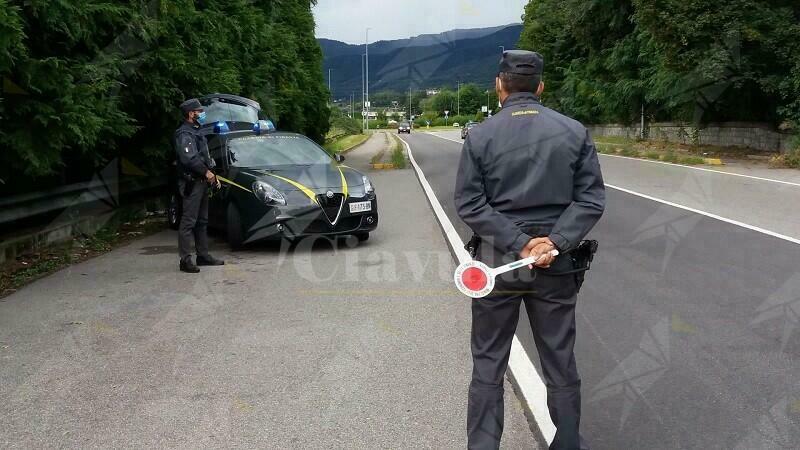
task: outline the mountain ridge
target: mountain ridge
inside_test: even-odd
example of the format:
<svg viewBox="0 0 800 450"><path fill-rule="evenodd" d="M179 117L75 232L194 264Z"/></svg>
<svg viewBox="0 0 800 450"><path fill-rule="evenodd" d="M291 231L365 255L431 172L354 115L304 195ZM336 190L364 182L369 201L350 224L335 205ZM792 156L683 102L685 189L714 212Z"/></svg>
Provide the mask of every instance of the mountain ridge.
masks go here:
<svg viewBox="0 0 800 450"><path fill-rule="evenodd" d="M387 90L402 91L454 86L457 82L474 83L487 87L492 86L500 53L500 46L510 49L516 48L523 25L511 24L496 27L452 30L437 34L420 35L410 38L391 41L380 41L370 44L370 91L375 92ZM364 45L354 45L328 39L319 38L323 54L323 76L328 77L328 69L332 69L332 89L334 98L345 98L353 94L360 99L362 55L364 51Z"/></svg>

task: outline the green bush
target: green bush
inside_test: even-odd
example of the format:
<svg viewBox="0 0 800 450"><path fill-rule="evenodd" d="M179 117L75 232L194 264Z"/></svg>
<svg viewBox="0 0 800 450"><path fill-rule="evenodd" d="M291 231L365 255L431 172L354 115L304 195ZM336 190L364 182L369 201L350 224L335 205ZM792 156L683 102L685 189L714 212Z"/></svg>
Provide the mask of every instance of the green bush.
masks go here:
<svg viewBox="0 0 800 450"><path fill-rule="evenodd" d="M649 151L645 153L644 157L648 159L656 160L660 160L661 156L658 152L650 151Z"/></svg>
<svg viewBox="0 0 800 450"><path fill-rule="evenodd" d="M668 151L662 158L663 161L671 163L679 163L679 159L678 155L674 152L672 151Z"/></svg>
<svg viewBox="0 0 800 450"><path fill-rule="evenodd" d="M171 139L180 118L177 107L184 99L214 92L238 94L257 100L279 129L300 132L322 143L329 128L328 93L322 73L322 53L316 37L311 1L279 2L232 0L224 2L195 2L184 0L161 2L60 1L46 0L31 2L0 0L0 78L4 84L0 100L0 178L6 180L6 187L28 183L39 189L78 181L117 158L124 158L152 174L161 173L171 152Z"/></svg>

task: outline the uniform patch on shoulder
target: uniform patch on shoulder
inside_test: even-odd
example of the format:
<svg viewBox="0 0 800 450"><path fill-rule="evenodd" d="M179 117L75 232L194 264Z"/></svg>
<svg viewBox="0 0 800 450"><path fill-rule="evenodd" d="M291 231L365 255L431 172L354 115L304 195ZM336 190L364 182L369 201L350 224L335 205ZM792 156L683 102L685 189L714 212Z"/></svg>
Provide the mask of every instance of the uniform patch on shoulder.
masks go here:
<svg viewBox="0 0 800 450"><path fill-rule="evenodd" d="M523 110L521 111L516 111L512 113L512 116L519 116L534 115L538 115L540 111L534 110Z"/></svg>

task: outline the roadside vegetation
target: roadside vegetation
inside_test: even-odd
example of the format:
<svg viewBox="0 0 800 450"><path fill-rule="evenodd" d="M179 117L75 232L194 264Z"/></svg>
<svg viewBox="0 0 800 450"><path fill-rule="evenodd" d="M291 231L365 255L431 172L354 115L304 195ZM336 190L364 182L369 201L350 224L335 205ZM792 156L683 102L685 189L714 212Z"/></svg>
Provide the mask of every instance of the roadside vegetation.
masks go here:
<svg viewBox="0 0 800 450"><path fill-rule="evenodd" d="M401 140L401 139L396 136L392 136L393 138L394 144L391 156L391 161L395 169L405 169L407 164L406 159L405 146Z"/></svg>
<svg viewBox="0 0 800 450"><path fill-rule="evenodd" d="M123 210L105 226L92 235L77 237L64 243L49 246L27 253L0 265L0 298L10 295L22 287L38 279L49 275L66 267L95 257L127 244L132 241L164 230L167 222L163 216L155 214L147 214L140 211L132 213Z"/></svg>
<svg viewBox="0 0 800 450"><path fill-rule="evenodd" d="M342 111L337 108L331 108L330 129L326 137L324 148L331 154L342 153L348 151L365 142L370 136L363 133L360 121L346 116Z"/></svg>
<svg viewBox="0 0 800 450"><path fill-rule="evenodd" d="M686 165L700 165L706 163L706 158L718 158L724 156L734 156L743 157L746 149L727 149L710 146L698 146L678 144L658 141L642 141L618 137L598 137L594 139L599 153L604 154L646 159Z"/></svg>
<svg viewBox="0 0 800 450"><path fill-rule="evenodd" d="M3 193L15 194L80 182L115 158L123 157L150 174L163 173L179 115L177 107L185 98L216 92L238 94L257 100L279 129L302 133L322 144L329 125L328 91L322 74L322 54L315 35L312 1L273 2L237 0L222 2L81 2L45 1L29 2L0 0L0 118L0 176Z"/></svg>

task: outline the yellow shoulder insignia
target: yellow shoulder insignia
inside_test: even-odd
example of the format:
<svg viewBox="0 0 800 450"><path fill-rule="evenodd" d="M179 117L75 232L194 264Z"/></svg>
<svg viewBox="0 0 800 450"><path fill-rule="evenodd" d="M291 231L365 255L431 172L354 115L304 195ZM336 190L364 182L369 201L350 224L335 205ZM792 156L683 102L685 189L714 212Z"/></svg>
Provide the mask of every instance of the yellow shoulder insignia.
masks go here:
<svg viewBox="0 0 800 450"><path fill-rule="evenodd" d="M539 114L539 111L535 110L524 110L520 111L516 111L512 113L512 116L520 116L531 115L535 115Z"/></svg>

